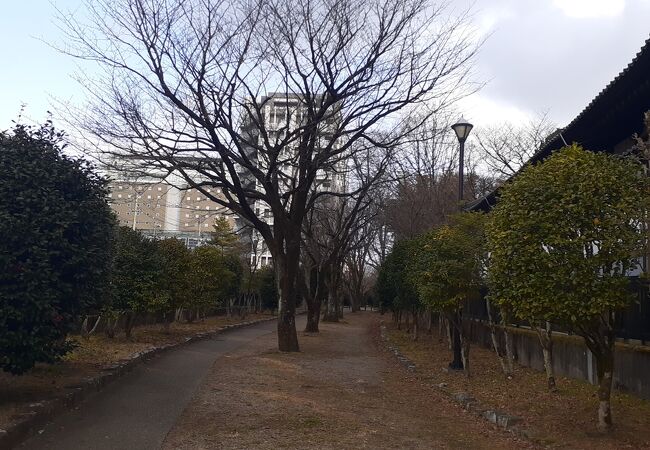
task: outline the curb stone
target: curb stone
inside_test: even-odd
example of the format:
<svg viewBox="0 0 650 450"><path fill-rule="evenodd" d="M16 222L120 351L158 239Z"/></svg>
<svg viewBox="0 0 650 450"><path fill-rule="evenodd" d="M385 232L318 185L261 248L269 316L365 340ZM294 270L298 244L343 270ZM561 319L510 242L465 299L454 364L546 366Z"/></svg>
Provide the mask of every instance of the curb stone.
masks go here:
<svg viewBox="0 0 650 450"><path fill-rule="evenodd" d="M103 368L97 376L90 377L75 385L66 386L64 389L71 391L53 399L35 402L29 405L30 411L18 414L21 419L4 429L0 429L0 449L9 449L15 447L32 435L40 433L45 425L61 413L73 408L90 395L101 390L107 385L130 371L142 363L169 350L178 348L193 342L208 339L227 331L269 321L277 320L277 316L223 326L210 332L201 332L175 343L163 345L132 354L128 359L117 362Z"/></svg>
<svg viewBox="0 0 650 450"><path fill-rule="evenodd" d="M392 344L391 344L386 332L386 327L382 324L380 328L380 332L382 340L386 343L387 347L395 356L400 363L410 372L416 372L417 367L415 363L402 354L398 347Z"/></svg>
<svg viewBox="0 0 650 450"><path fill-rule="evenodd" d="M493 424L502 429L511 433L520 438L527 440L531 442L535 442L530 431L522 428L518 425L523 421L520 417L510 415L503 412L482 407L478 401L468 393L462 392L453 392L448 388L446 383L432 384L432 386L460 405L467 411ZM416 368L415 363L402 354L398 347L394 344L392 344L388 336L386 327L382 321L380 324L380 333L381 339L389 351L393 353L401 364L407 368L410 372L415 372Z"/></svg>

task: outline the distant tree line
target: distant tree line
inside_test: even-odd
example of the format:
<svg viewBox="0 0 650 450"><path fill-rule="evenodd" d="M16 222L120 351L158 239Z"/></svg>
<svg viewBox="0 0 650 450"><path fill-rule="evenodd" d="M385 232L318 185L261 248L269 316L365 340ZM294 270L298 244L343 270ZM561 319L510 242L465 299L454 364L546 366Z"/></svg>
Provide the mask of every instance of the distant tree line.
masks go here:
<svg viewBox="0 0 650 450"><path fill-rule="evenodd" d="M110 338L122 328L128 338L139 314L153 314L161 318L164 328L179 317L190 322L219 307L233 305L230 299L240 297L244 291L258 299L256 305L273 310L277 302L273 269L246 273L236 237L223 222L215 224L215 244L189 250L177 239L153 240L127 227L119 227L107 201L107 180L85 161L67 156L64 152L64 137L49 121L40 127L17 124L12 130L0 133L0 301L0 369L16 374L24 373L39 362L53 363L72 349L67 334L81 330L82 335L93 333L101 319L103 329Z"/></svg>

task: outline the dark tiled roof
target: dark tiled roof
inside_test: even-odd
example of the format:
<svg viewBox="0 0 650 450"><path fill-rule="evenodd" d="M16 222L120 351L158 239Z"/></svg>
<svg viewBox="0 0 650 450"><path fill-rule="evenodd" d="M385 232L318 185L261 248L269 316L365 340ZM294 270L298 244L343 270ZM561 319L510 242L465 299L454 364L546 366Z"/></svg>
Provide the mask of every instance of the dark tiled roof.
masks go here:
<svg viewBox="0 0 650 450"><path fill-rule="evenodd" d="M550 136L545 143L531 158L527 164L535 163L547 157L554 151L564 146L564 142L569 143L575 142L590 150L611 152L615 150L615 146L635 134L643 131L643 114L650 109L650 37L627 67L620 72L567 126ZM488 211L496 202L498 195L498 189L487 196L470 203L466 209Z"/></svg>

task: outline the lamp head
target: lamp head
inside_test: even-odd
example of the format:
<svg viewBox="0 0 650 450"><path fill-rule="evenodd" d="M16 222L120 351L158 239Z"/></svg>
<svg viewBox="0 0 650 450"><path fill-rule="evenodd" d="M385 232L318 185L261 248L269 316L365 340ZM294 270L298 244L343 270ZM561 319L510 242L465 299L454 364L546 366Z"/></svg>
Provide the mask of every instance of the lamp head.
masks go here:
<svg viewBox="0 0 650 450"><path fill-rule="evenodd" d="M455 133L460 143L462 143L466 140L470 133L473 127L467 120L462 117L457 122L451 126Z"/></svg>

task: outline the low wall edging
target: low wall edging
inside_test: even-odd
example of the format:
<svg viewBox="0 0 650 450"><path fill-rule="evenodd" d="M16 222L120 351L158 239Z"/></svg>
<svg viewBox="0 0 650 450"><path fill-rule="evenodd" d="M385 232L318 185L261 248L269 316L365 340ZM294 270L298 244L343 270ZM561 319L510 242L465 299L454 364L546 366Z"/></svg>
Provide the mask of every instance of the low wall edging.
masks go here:
<svg viewBox="0 0 650 450"><path fill-rule="evenodd" d="M88 379L73 388L73 390L60 397L30 404L33 410L23 414L24 419L17 422L6 429L0 429L0 449L10 449L15 447L39 430L60 413L75 406L92 394L101 390L107 385L127 373L140 364L167 351L198 341L211 338L226 331L265 322L277 320L277 315L273 317L227 325L215 330L198 333L179 342L152 348L135 354L130 359L105 367L104 372Z"/></svg>
<svg viewBox="0 0 650 450"><path fill-rule="evenodd" d="M628 393L650 401L650 350L636 346L617 342L615 357L614 382L615 389ZM584 380L597 385L597 375L594 357L580 337L561 334L553 334L553 365L556 374L572 378ZM507 328L512 331L514 352L516 360L520 365L543 371L543 354L536 334L531 330L512 327ZM472 342L486 348L493 349L488 323L472 320L470 336ZM500 332L498 338L502 341L504 336Z"/></svg>

